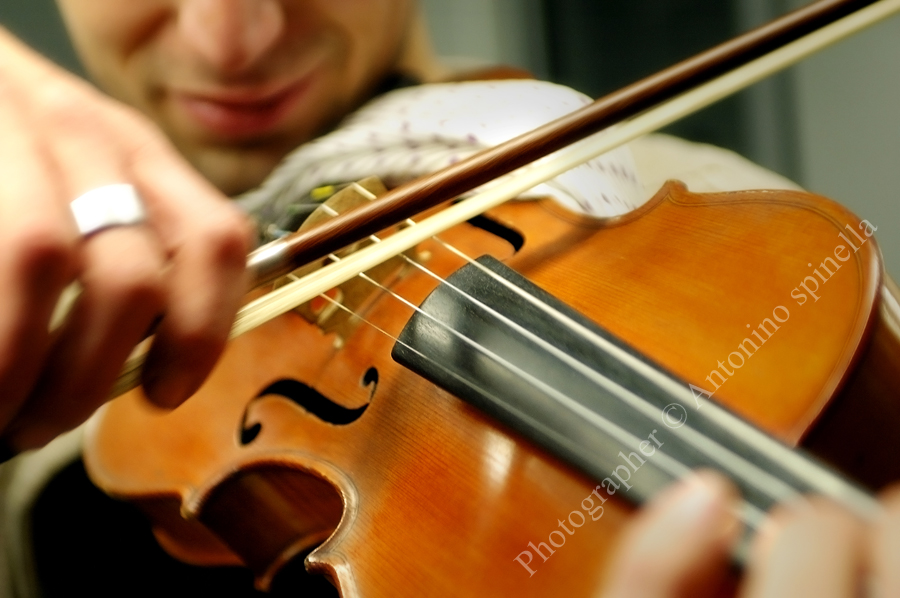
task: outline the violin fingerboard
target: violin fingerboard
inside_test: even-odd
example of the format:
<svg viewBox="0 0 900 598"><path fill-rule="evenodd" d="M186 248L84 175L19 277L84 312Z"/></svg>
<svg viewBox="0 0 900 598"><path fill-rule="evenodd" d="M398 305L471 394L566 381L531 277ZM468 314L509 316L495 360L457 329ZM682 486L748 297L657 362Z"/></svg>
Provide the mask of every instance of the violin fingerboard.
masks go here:
<svg viewBox="0 0 900 598"><path fill-rule="evenodd" d="M824 493L866 512L871 508L870 497L811 457L787 447L718 406L590 320L492 257L483 257L454 273L427 298L402 332L392 352L395 360L483 411L601 483L608 490L638 504L697 467L720 469L740 487L745 500L744 521L753 528L773 504L806 492Z"/></svg>

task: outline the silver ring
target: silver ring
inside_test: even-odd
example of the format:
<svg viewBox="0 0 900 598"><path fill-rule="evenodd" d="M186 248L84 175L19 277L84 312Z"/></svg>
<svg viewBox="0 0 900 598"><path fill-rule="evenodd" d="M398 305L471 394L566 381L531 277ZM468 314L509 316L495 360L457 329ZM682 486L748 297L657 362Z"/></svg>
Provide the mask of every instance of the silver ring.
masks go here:
<svg viewBox="0 0 900 598"><path fill-rule="evenodd" d="M129 184L111 184L91 190L78 197L69 204L79 230L84 237L110 227L139 224L147 220L143 204L135 188Z"/></svg>

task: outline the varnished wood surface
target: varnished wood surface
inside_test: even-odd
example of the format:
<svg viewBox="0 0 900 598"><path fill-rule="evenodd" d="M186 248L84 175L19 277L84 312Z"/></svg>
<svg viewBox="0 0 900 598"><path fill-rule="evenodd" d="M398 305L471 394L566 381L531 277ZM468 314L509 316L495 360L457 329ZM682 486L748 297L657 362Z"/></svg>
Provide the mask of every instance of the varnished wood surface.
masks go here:
<svg viewBox="0 0 900 598"><path fill-rule="evenodd" d="M900 436L897 425L900 420L900 384L897 377L900 372L900 307L898 300L900 293L892 280L886 279L881 294L878 317L859 364L853 371L843 390L803 441L805 447L860 480L873 489L879 489L891 482L900 481L900 461L896 457L900 452Z"/></svg>
<svg viewBox="0 0 900 598"><path fill-rule="evenodd" d="M110 493L142 503L158 524L157 534L173 554L197 563L243 562L253 567L263 586L283 559L328 537L340 516L336 532L307 559L312 568L328 574L345 596L592 596L603 578L605 561L632 509L621 500L608 500L602 517L577 528L545 563L535 554L533 577L514 559L532 543L543 542L591 493L596 484L471 408L395 365L388 356L392 340L364 324L341 343L291 313L232 343L212 377L196 396L170 414L151 407L138 391L115 400L91 423L85 457L94 482ZM448 231L444 239L470 254L491 253L685 379L705 388L707 375L765 318L781 305L791 316L713 397L790 443L799 442L828 411L850 368L865 352L867 333L879 338L880 257L871 238L821 287L820 300L799 307L790 292L842 242L837 233L860 223L851 213L824 199L798 193L756 192L695 196L670 183L638 216L599 222L573 216L547 204L509 203L490 215L521 233L526 243L516 255L506 243L468 225ZM325 423L284 398L270 397L253 402L249 421L263 424L259 436L245 447L237 440L242 414L249 401L275 380L294 377L348 408L359 407L370 401L370 388L360 382L372 366L380 378L367 412L345 427ZM384 294L375 294L362 312L366 319L394 335L402 328L410 311ZM423 300L435 281L411 270L391 287L415 303ZM427 266L446 276L462 263L434 242L420 248Z"/></svg>

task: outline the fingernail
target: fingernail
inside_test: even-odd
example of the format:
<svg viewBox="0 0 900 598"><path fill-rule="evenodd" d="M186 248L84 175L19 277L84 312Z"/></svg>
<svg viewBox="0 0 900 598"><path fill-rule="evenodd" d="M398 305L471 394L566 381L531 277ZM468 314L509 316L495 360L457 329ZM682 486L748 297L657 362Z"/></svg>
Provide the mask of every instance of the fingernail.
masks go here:
<svg viewBox="0 0 900 598"><path fill-rule="evenodd" d="M705 473L693 473L684 479L675 487L673 499L677 505L677 510L682 516L694 518L708 512L709 508L725 500L729 493L727 484L720 477Z"/></svg>
<svg viewBox="0 0 900 598"><path fill-rule="evenodd" d="M739 523L732 507L736 496L735 492L728 482L716 474L708 472L698 472L691 475L674 488L671 496L667 501L665 517L680 527L691 528L701 524L719 527L723 537L730 538L735 535Z"/></svg>
<svg viewBox="0 0 900 598"><path fill-rule="evenodd" d="M734 513L733 502L736 495L730 484L718 475L706 472L692 474L664 492L649 505L647 513L642 516L643 531L634 536L633 554L657 555L660 550L684 551L686 539L692 539L719 555L727 554L738 536L740 524ZM696 544L691 547L696 551Z"/></svg>

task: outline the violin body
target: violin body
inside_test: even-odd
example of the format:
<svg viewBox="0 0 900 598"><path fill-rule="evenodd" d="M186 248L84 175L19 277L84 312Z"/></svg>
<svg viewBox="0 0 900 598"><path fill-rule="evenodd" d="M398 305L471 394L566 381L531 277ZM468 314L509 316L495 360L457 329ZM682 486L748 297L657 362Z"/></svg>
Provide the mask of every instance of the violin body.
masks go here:
<svg viewBox="0 0 900 598"><path fill-rule="evenodd" d="M195 564L243 564L253 569L263 589L286 559L321 543L307 559L308 569L326 574L345 596L592 596L598 591L618 535L634 509L626 499L591 500L597 483L530 441L393 362L389 352L413 309L377 288L355 301L358 317L339 317L325 305L309 305L303 313L289 313L232 342L211 378L196 395L171 413L155 408L136 390L107 405L90 423L85 449L85 463L94 482L111 495L137 502L151 517L158 540L173 556ZM762 191L696 195L670 182L640 211L618 218L599 220L571 214L549 202L512 202L486 215L500 227L462 225L440 236L466 255L491 254L682 379L708 391L720 403L792 446L805 445L872 488L900 476L889 455L900 449L898 391L900 313L890 283L885 284L872 226L827 199L802 193ZM381 276L385 287L418 306L438 281L412 266L396 264ZM463 260L433 240L418 248L414 259L443 278L465 264ZM778 322L777 329L737 368L741 342L767 320Z"/></svg>

